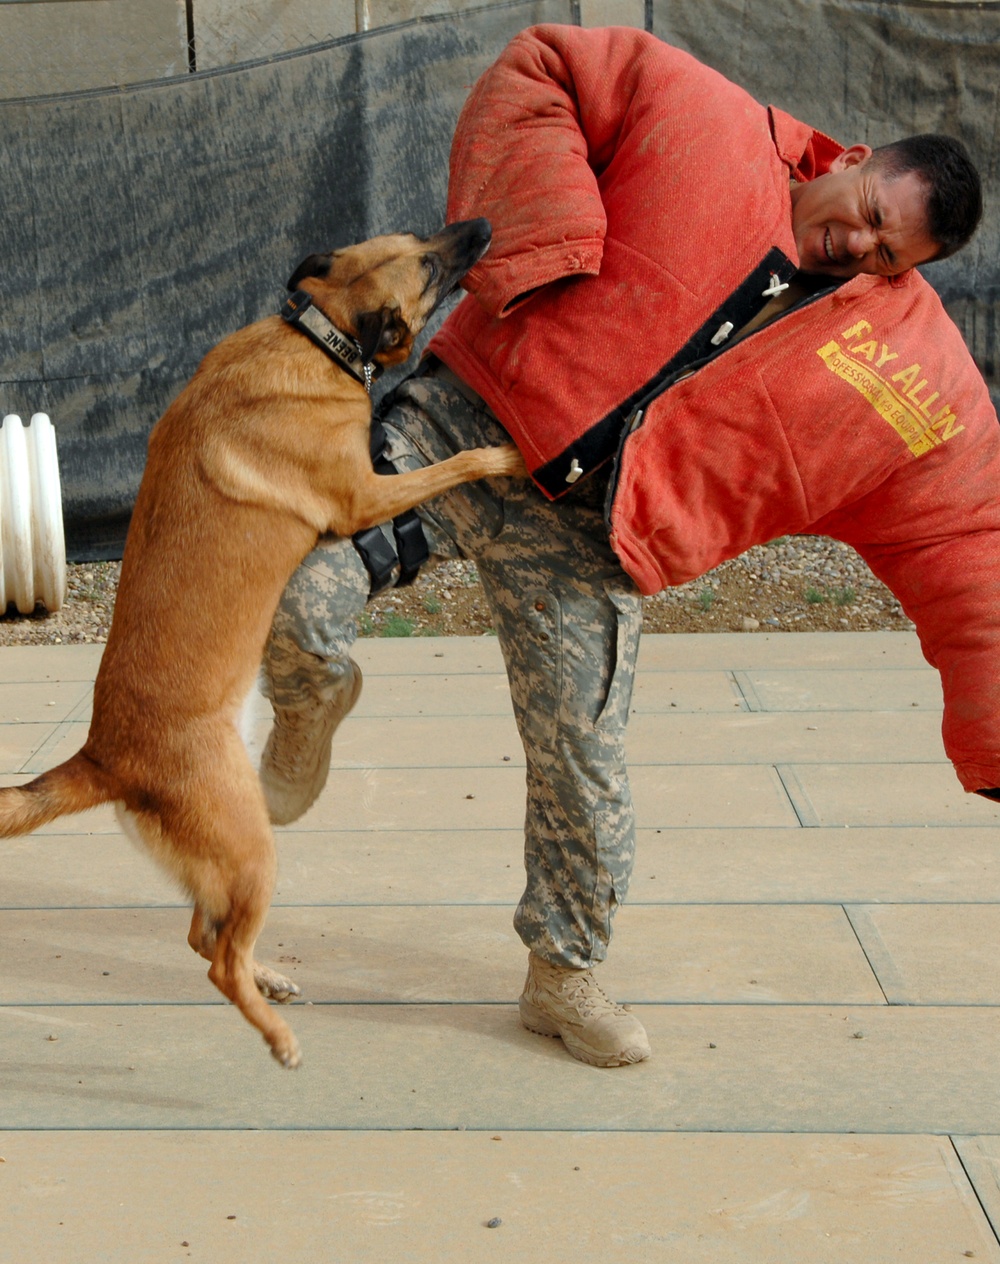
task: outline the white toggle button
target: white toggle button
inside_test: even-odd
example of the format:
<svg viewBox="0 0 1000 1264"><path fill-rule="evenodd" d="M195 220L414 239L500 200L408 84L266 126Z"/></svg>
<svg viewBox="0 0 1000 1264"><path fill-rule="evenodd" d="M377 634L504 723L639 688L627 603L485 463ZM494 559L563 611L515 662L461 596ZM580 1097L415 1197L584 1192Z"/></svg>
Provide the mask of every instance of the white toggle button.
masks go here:
<svg viewBox="0 0 1000 1264"><path fill-rule="evenodd" d="M727 339L733 330L734 326L732 322L727 321L722 324L716 333L711 339L712 346L719 346Z"/></svg>

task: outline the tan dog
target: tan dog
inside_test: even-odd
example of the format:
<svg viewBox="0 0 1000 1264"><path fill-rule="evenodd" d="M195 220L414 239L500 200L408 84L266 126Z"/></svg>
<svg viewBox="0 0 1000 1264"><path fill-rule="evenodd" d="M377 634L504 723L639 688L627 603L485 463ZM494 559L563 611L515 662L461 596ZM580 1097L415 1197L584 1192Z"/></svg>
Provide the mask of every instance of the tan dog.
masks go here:
<svg viewBox="0 0 1000 1264"><path fill-rule="evenodd" d="M124 822L195 900L189 944L210 962L209 979L260 1029L275 1058L290 1068L301 1061L297 1038L265 997L286 1000L296 985L253 961L253 949L269 908L276 871L275 845L261 789L236 728L242 703L253 686L276 605L289 577L323 531L345 536L388 519L462 482L488 476L523 475L524 465L513 446L472 450L423 469L394 476L375 475L369 451L370 406L365 387L278 315L238 331L213 349L150 435L148 459L127 540L113 623L95 686L93 718L86 743L77 755L22 787L0 790L0 836L25 833L61 815L113 800L128 813ZM471 220L423 241L410 235L384 237L307 261L292 278L339 330L355 339L364 362L402 363L435 306L489 246L489 225Z"/></svg>

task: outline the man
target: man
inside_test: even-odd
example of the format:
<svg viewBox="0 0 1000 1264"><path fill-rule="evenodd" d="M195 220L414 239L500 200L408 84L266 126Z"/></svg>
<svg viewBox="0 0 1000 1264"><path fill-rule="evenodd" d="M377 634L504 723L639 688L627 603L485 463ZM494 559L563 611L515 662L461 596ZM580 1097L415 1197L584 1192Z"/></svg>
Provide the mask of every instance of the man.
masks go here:
<svg viewBox="0 0 1000 1264"><path fill-rule="evenodd" d="M527 760L526 885L514 922L530 953L520 1018L530 1030L561 1038L572 1056L602 1067L642 1061L650 1049L639 1019L604 996L590 969L606 956L613 914L627 890L634 854L634 822L623 748L641 620L640 595L691 579L755 543L793 532L824 532L852 542L899 595L946 679L946 743L968 790L1000 786L1000 675L995 671L1000 605L982 598L1000 578L1000 515L991 481L1000 478L1000 439L986 390L956 330L913 265L951 252L969 239L982 210L978 179L961 147L941 137L916 138L885 150L841 146L776 109L765 109L715 72L641 32L548 26L521 32L474 88L455 132L448 218L484 215L494 224L494 247L465 280L471 292L447 320L417 373L385 406L386 454L401 470L513 435L533 477L463 486L420 511L433 556L474 557L496 622ZM357 699L362 679L348 652L372 578L351 542L325 539L292 580L276 616L264 672L276 719L260 771L273 819L287 823L308 808L327 778L332 732Z"/></svg>

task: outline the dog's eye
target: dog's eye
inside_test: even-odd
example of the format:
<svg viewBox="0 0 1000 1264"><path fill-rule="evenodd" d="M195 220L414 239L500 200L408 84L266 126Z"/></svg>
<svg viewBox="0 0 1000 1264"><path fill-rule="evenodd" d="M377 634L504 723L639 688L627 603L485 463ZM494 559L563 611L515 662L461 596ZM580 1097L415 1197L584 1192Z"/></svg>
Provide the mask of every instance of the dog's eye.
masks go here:
<svg viewBox="0 0 1000 1264"><path fill-rule="evenodd" d="M427 255L423 258L422 263L428 279L428 285L433 284L437 279L440 273L440 265L435 255Z"/></svg>

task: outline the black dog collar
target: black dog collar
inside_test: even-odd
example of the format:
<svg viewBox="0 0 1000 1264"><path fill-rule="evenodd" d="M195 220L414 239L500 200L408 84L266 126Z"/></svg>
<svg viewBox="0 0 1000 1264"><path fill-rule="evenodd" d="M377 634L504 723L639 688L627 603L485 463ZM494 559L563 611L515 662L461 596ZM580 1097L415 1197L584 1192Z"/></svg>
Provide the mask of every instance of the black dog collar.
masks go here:
<svg viewBox="0 0 1000 1264"><path fill-rule="evenodd" d="M297 290L283 304L280 314L285 321L303 333L341 367L362 384L370 394L371 381L382 373L381 366L364 360L359 343L353 338L339 330L314 304L310 295L305 290Z"/></svg>

